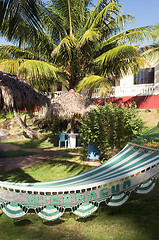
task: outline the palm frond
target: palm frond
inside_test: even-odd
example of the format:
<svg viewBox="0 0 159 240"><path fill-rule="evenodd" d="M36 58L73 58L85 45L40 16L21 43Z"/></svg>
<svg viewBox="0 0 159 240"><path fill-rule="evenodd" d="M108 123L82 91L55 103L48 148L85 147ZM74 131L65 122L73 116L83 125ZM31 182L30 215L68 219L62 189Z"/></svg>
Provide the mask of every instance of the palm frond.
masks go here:
<svg viewBox="0 0 159 240"><path fill-rule="evenodd" d="M111 15L115 14L116 16L120 14L120 9L121 5L118 3L111 3L109 4L100 12L98 14L95 18L91 26L92 27L94 28L100 26L104 25L113 19L111 18L110 20L110 15Z"/></svg>
<svg viewBox="0 0 159 240"><path fill-rule="evenodd" d="M138 56L139 57L136 56L132 57L124 58L119 62L121 63L116 63L114 67L114 72L116 76L120 76L120 78L125 76L129 74L129 75L136 74L142 69L147 68L151 66L150 62L146 59L142 57Z"/></svg>
<svg viewBox="0 0 159 240"><path fill-rule="evenodd" d="M158 44L154 44L152 45L151 45L143 47L142 52L143 50L142 57L143 57L145 58L154 64L158 63L159 55L159 46Z"/></svg>
<svg viewBox="0 0 159 240"><path fill-rule="evenodd" d="M114 59L115 61L115 58L119 58L120 56L120 58L124 56L124 57L126 56L130 56L134 55L132 56L138 55L139 51L139 49L137 47L128 45L122 45L124 46L120 46L114 47L115 48L109 50L106 52L105 52L94 60L94 63L98 63L100 66L104 66L106 65L108 61L112 61L112 63Z"/></svg>
<svg viewBox="0 0 159 240"><path fill-rule="evenodd" d="M1 63L2 63L8 60L9 59L0 59L0 70L1 68Z"/></svg>
<svg viewBox="0 0 159 240"><path fill-rule="evenodd" d="M85 9L87 5L85 0L51 0L50 3L50 7L57 10L59 13L64 19L64 26L66 30L67 36L68 34L69 36L70 32L74 33L82 27L85 20Z"/></svg>
<svg viewBox="0 0 159 240"><path fill-rule="evenodd" d="M150 64L148 60L141 56L141 51L136 47L128 45L124 45L126 46L121 46L115 47L112 49L106 52L97 58L96 58L94 62L98 65L96 66L95 64L95 72L98 74L105 76L111 76L109 75L115 76L118 78L120 78L127 74L132 74L136 73L142 68L149 65Z"/></svg>
<svg viewBox="0 0 159 240"><path fill-rule="evenodd" d="M56 81L60 81L64 83L64 79L67 80L67 74L53 65L46 62L35 60L28 60L21 65L18 70L18 74L21 78L25 79L33 86L42 91L51 87L52 83Z"/></svg>
<svg viewBox="0 0 159 240"><path fill-rule="evenodd" d="M54 61L58 60L59 57L61 62L66 61L64 62L69 61L69 63L72 59L72 49L74 49L78 46L76 46L77 42L75 38L71 36L68 36L63 39L62 40L58 46L53 50L51 55L54 60Z"/></svg>
<svg viewBox="0 0 159 240"><path fill-rule="evenodd" d="M148 26L146 27L141 27L133 29L128 30L115 35L107 39L101 44L101 48L111 44L118 43L116 44L121 44L121 45L126 43L129 44L142 42L142 44L145 40L149 40L153 38L154 38L154 33L153 35L152 28Z"/></svg>
<svg viewBox="0 0 159 240"><path fill-rule="evenodd" d="M62 40L60 39L63 38L66 36L66 31L64 25L65 21L64 17L60 14L59 13L56 9L50 7L46 8L48 9L49 14L43 13L42 16L42 21L46 32L55 43L57 43Z"/></svg>
<svg viewBox="0 0 159 240"><path fill-rule="evenodd" d="M21 64L23 64L25 60L23 59L8 59L10 60L5 60L0 63L0 70L6 73L8 73L12 75L17 75L18 71L19 68Z"/></svg>
<svg viewBox="0 0 159 240"><path fill-rule="evenodd" d="M159 23L155 25L154 26L154 30L156 38L155 41L156 44L159 43Z"/></svg>
<svg viewBox="0 0 159 240"><path fill-rule="evenodd" d="M107 36L105 36L105 39L109 39L107 38L117 34L122 31L123 31L123 30L129 23L133 23L134 19L134 17L132 15L128 14L126 15L119 15L112 19L105 25L103 27L102 31L104 32L108 32Z"/></svg>
<svg viewBox="0 0 159 240"><path fill-rule="evenodd" d="M24 22L22 18L21 17L20 22L17 27L12 36L12 39L11 39L13 43L24 49L29 49L30 52L34 52L34 58L43 60L50 59L50 56L52 51L55 47L55 45L54 43L46 33L37 30L37 29L30 26ZM9 29L8 25L6 24L5 28L3 30L2 35L6 37L7 39L7 36Z"/></svg>
<svg viewBox="0 0 159 240"><path fill-rule="evenodd" d="M35 56L34 55L32 52L30 52L27 50L11 45L0 45L0 52L4 52L3 53L8 55L9 57L16 58L23 58L34 59Z"/></svg>
<svg viewBox="0 0 159 240"><path fill-rule="evenodd" d="M80 92L85 89L89 89L89 92L90 94L93 93L94 90L98 88L99 89L99 93L101 97L109 92L113 91L112 90L112 80L110 78L106 78L101 76L95 75L92 75L88 76L82 79L77 86L77 91Z"/></svg>
<svg viewBox="0 0 159 240"><path fill-rule="evenodd" d="M97 6L95 6L93 10L90 11L90 13L89 17L86 22L81 32L82 33L83 33L91 27L94 20L99 13L100 11L100 6L103 1L104 0L99 0L97 4Z"/></svg>
<svg viewBox="0 0 159 240"><path fill-rule="evenodd" d="M31 26L33 26L39 29L41 29L40 22L40 15L41 9L44 9L44 7L41 3L43 2L36 0L18 0L14 1L10 0L1 0L0 3L0 27L2 30L5 26L6 22L6 20L9 24L8 38L11 39L12 35L13 35L15 30L19 23L20 18L21 18L27 23Z"/></svg>
<svg viewBox="0 0 159 240"><path fill-rule="evenodd" d="M80 40L80 44L81 46L85 44L85 43L92 42L97 43L99 41L100 37L100 32L95 30L96 29L88 29L82 36Z"/></svg>

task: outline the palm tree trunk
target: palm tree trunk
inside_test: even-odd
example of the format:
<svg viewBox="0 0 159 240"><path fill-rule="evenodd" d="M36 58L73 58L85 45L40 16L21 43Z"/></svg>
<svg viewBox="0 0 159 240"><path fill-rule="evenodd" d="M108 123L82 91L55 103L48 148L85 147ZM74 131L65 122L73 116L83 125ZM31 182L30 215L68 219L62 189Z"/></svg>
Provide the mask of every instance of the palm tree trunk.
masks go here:
<svg viewBox="0 0 159 240"><path fill-rule="evenodd" d="M19 115L15 109L13 109L13 112L16 119L19 125L22 129L27 135L28 137L32 138L36 138L38 134L27 126L22 120Z"/></svg>

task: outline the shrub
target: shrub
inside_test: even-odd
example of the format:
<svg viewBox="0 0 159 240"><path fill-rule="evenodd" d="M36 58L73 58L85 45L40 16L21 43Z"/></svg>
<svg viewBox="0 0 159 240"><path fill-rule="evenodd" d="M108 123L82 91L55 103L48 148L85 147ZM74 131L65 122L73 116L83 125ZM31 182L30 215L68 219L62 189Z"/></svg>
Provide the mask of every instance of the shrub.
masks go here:
<svg viewBox="0 0 159 240"><path fill-rule="evenodd" d="M98 144L101 154L104 158L109 157L108 154L109 151L114 151L115 149L119 150L124 147L127 142L135 138L141 134L143 127L143 122L138 113L138 110L134 104L130 105L128 109L122 105L118 107L114 104L111 103L104 106L100 106L98 109L94 109L89 112L86 117L84 117L79 128L79 135L83 142L83 145L88 145L90 141Z"/></svg>
<svg viewBox="0 0 159 240"><path fill-rule="evenodd" d="M38 123L39 126L42 130L48 132L46 131L51 131L55 134L66 130L67 128L68 122L67 120L63 120L59 119L56 117L51 117L53 118L42 119L44 120L40 121L39 125Z"/></svg>

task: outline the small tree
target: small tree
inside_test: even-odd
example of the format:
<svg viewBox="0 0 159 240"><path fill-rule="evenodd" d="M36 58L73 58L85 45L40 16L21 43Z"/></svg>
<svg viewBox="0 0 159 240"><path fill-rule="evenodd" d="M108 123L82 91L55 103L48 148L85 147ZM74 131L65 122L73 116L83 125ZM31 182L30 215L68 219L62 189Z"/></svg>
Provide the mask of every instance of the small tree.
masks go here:
<svg viewBox="0 0 159 240"><path fill-rule="evenodd" d="M84 144L84 145L88 145L90 141L98 144L101 154L105 158L107 158L111 149L111 153L114 149L119 150L124 147L127 142L135 138L141 134L143 127L143 122L138 113L138 110L134 104L130 105L128 109L123 105L118 107L114 104L111 103L104 106L101 106L97 109L93 109L87 116L82 119L79 130L80 136Z"/></svg>

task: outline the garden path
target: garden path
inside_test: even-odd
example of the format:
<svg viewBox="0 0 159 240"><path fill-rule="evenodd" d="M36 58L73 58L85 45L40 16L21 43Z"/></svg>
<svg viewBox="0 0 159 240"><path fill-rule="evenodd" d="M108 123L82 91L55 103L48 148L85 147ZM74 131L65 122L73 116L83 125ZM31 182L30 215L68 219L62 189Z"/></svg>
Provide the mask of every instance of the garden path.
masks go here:
<svg viewBox="0 0 159 240"><path fill-rule="evenodd" d="M37 164L41 164L44 160L55 157L62 156L71 156L69 155L77 157L78 156L82 156L82 154L73 152L68 152L61 150L60 150L53 148L46 151L42 149L22 149L19 147L12 144L6 143L0 143L0 151L6 151L13 150L11 151L21 150L38 153L37 154L26 156L14 157L0 158L0 171L8 171L21 168L27 168ZM53 149L55 150L53 151L52 151Z"/></svg>

